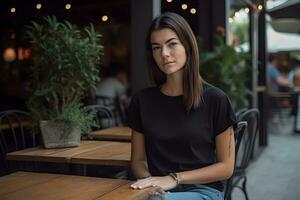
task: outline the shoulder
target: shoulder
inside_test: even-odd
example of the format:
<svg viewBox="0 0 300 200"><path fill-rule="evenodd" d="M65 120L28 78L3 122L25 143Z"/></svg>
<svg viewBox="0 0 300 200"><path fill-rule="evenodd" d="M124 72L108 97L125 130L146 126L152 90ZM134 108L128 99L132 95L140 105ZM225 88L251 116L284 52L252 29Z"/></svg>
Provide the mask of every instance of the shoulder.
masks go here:
<svg viewBox="0 0 300 200"><path fill-rule="evenodd" d="M214 109L222 107L226 107L230 105L231 107L231 102L227 94L222 90L221 89L209 84L205 84L204 87L203 97L203 101L205 105L209 106L209 108Z"/></svg>
<svg viewBox="0 0 300 200"><path fill-rule="evenodd" d="M206 83L203 86L203 94L204 98L213 99L218 99L227 98L227 97L226 93L222 90L210 84Z"/></svg>

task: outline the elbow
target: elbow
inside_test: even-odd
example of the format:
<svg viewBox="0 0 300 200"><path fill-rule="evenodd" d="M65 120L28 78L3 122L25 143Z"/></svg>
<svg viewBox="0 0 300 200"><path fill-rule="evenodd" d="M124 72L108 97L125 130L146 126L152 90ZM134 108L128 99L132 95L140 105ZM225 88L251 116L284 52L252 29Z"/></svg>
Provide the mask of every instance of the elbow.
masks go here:
<svg viewBox="0 0 300 200"><path fill-rule="evenodd" d="M234 172L234 166L230 164L227 163L227 164L224 163L222 172L222 176L223 180L229 179L233 174Z"/></svg>
<svg viewBox="0 0 300 200"><path fill-rule="evenodd" d="M224 178L227 179L231 178L234 172L234 167L227 167L226 171L225 169L224 172L225 170L224 174Z"/></svg>
<svg viewBox="0 0 300 200"><path fill-rule="evenodd" d="M232 177L234 170L232 169L233 170L228 170L228 172L226 174L226 179L228 179Z"/></svg>

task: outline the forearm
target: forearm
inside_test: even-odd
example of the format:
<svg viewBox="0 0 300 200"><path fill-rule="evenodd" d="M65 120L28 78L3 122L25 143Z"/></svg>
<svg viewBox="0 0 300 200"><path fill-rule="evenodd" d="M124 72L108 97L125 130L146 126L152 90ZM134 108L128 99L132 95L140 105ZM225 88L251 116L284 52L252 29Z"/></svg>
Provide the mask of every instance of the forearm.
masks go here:
<svg viewBox="0 0 300 200"><path fill-rule="evenodd" d="M146 162L141 161L139 162L132 162L131 164L131 168L133 175L137 178L143 178L151 176L150 171L149 173L148 167Z"/></svg>
<svg viewBox="0 0 300 200"><path fill-rule="evenodd" d="M213 164L209 166L198 169L187 171L177 173L177 175L180 181L180 184L203 184L218 181L227 179L232 175L233 171L233 167L229 166L225 163L219 162L220 163Z"/></svg>

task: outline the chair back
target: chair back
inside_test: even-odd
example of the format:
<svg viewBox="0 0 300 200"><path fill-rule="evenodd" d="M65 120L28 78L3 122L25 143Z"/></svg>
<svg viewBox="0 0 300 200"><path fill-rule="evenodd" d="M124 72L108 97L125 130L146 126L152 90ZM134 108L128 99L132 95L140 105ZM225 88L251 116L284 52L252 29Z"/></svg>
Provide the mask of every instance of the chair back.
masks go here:
<svg viewBox="0 0 300 200"><path fill-rule="evenodd" d="M237 162L236 164L237 157L239 153L239 150L241 142L246 130L247 126L248 125L246 121L239 121L234 129L235 143L235 158L234 171L236 170ZM228 198L230 195L232 188L232 179L235 177L233 176L226 181L226 185L224 197L226 197L223 199L228 199Z"/></svg>
<svg viewBox="0 0 300 200"><path fill-rule="evenodd" d="M106 128L113 127L117 125L116 121L114 119L114 115L111 109L108 107L100 105L88 105L84 107L89 111L95 112L96 114L96 122L98 126L98 130L99 128L101 129Z"/></svg>
<svg viewBox="0 0 300 200"><path fill-rule="evenodd" d="M246 121L248 125L245 133L241 141L240 153L238 154L237 161L237 168L240 170L244 170L248 167L251 157L252 156L256 138L259 130L259 110L255 108L247 110L238 116L238 121Z"/></svg>
<svg viewBox="0 0 300 200"><path fill-rule="evenodd" d="M248 108L243 108L239 110L235 113L237 119L241 118L240 117L241 114L248 110ZM237 120L239 121L241 120Z"/></svg>
<svg viewBox="0 0 300 200"><path fill-rule="evenodd" d="M0 112L0 162L7 168L7 164L5 158L7 153L10 152L19 150L24 149L30 147L36 146L36 133L33 121L29 113L19 110L8 110ZM4 171L7 171L7 169L0 169L1 173Z"/></svg>

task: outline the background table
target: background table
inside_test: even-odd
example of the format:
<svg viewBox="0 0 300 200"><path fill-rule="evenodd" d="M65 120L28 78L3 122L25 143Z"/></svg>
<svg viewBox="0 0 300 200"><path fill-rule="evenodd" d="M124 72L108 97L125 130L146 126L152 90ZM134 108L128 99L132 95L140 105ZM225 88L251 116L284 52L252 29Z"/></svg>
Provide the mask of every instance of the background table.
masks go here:
<svg viewBox="0 0 300 200"><path fill-rule="evenodd" d="M89 133L89 137L90 137L95 140L102 140L119 141L127 141L127 142L131 141L131 128L127 127L112 127L114 128L109 128L96 131Z"/></svg>
<svg viewBox="0 0 300 200"><path fill-rule="evenodd" d="M98 141L91 140L87 141L82 141L79 147L67 148L45 149L40 146L38 147L30 148L14 152L8 153L6 159L10 160L25 161L46 162L65 163L69 163L98 165L101 164L113 166L129 166L130 162L131 143L124 142L104 141Z"/></svg>
<svg viewBox="0 0 300 200"><path fill-rule="evenodd" d="M139 200L146 199L150 191L151 192L155 192L157 188L152 187L142 190L134 190L130 188L131 180L113 179L90 177L55 174L25 172L17 172L12 174L0 177L0 200L34 200L38 199L47 200L64 200L68 199L73 200L109 200Z"/></svg>

